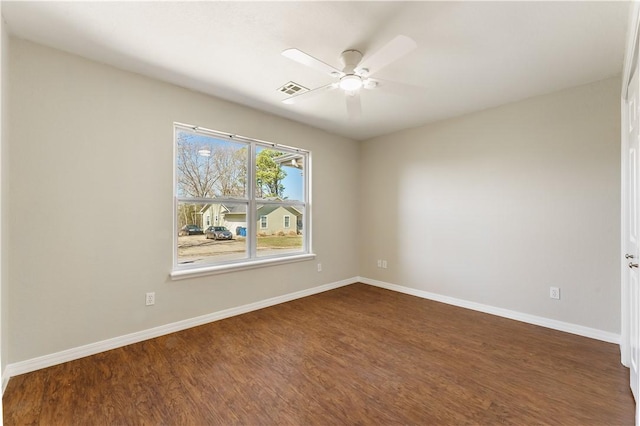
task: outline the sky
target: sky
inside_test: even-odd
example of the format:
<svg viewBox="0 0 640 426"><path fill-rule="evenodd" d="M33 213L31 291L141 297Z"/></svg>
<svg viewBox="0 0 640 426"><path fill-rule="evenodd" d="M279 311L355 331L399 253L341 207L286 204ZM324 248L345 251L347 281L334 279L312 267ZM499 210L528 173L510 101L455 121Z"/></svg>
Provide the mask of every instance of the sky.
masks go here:
<svg viewBox="0 0 640 426"><path fill-rule="evenodd" d="M283 167L283 170L288 174L283 181L284 189L285 187L284 196L289 199L298 200L303 200L303 188L304 178L302 175L302 170L298 169L294 167Z"/></svg>

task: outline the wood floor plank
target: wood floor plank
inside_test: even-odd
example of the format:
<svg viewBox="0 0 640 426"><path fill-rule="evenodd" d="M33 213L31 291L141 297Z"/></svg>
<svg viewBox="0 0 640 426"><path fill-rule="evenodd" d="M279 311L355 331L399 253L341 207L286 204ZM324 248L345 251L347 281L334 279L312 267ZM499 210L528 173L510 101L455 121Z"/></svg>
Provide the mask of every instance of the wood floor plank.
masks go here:
<svg viewBox="0 0 640 426"><path fill-rule="evenodd" d="M165 336L12 378L3 397L5 425L89 425L94 424L165 425L236 424L248 425L403 424L464 424L633 425L634 403L628 385L628 370L620 365L618 346L360 284L356 284Z"/></svg>

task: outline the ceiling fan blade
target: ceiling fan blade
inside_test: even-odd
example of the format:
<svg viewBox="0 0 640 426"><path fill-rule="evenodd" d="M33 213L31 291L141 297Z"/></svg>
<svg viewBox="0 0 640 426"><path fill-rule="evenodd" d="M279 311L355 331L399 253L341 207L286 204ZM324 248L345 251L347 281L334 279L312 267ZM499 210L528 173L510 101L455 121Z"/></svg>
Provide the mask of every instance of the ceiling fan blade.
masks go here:
<svg viewBox="0 0 640 426"><path fill-rule="evenodd" d="M360 96L359 92L356 92L352 94L347 94L346 98L346 102L348 117L352 120L360 118L362 114L362 109Z"/></svg>
<svg viewBox="0 0 640 426"><path fill-rule="evenodd" d="M393 39L377 51L363 60L356 69L356 72L360 73L363 68L368 69L368 75L371 75L380 70L387 65L393 62L412 51L417 47L417 43L412 39L403 35L398 35Z"/></svg>
<svg viewBox="0 0 640 426"><path fill-rule="evenodd" d="M286 104L292 104L312 98L319 94L323 93L327 91L332 90L338 87L337 83L332 83L327 85L299 94L283 99L282 102Z"/></svg>
<svg viewBox="0 0 640 426"><path fill-rule="evenodd" d="M341 71L311 56L306 53L294 48L290 48L292 49L287 49L282 52L282 55L292 60L332 76L340 76L344 75Z"/></svg>
<svg viewBox="0 0 640 426"><path fill-rule="evenodd" d="M364 88L367 89L380 89L389 94L399 96L406 97L423 96L429 89L428 87L415 85L384 79L379 79L367 79Z"/></svg>

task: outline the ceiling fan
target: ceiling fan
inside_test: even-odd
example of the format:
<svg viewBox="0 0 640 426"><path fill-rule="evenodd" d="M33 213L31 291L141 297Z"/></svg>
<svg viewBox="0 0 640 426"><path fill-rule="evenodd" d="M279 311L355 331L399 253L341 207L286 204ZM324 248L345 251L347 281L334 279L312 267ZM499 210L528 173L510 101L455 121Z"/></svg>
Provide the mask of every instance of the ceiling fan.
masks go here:
<svg viewBox="0 0 640 426"><path fill-rule="evenodd" d="M345 93L348 116L352 119L360 117L362 110L360 96L360 89L372 89L378 87L378 81L370 77L387 65L393 62L415 49L417 45L413 39L403 35L398 35L377 51L363 59L363 55L360 51L351 49L343 51L340 57L344 68L340 70L319 60L300 50L293 48L283 50L282 55L297 62L327 74L336 79L333 83L299 94L287 98L281 101L287 104L292 104L331 90L342 89Z"/></svg>

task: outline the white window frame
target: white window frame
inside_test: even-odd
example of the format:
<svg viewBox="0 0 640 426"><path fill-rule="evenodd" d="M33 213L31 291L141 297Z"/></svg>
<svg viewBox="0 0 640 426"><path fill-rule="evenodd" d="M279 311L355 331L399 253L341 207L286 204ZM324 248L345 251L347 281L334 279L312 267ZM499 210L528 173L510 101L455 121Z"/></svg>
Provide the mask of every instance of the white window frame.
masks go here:
<svg viewBox="0 0 640 426"><path fill-rule="evenodd" d="M173 266L169 276L174 280L204 276L209 275L256 268L279 264L304 261L314 259L311 246L311 151L273 143L260 140L176 122L174 123L173 188L174 209L173 214ZM247 168L249 172L245 198L241 199L236 198L228 200L224 198L202 199L187 197L179 197L177 193L176 138L178 131L188 131L213 137L219 139L245 143L249 149ZM178 263L178 233L176 232L178 220L177 215L179 202L209 202L213 200L218 203L230 202L247 206L246 217L247 221L247 258L195 265ZM256 165L256 153L259 146L302 156L303 168L303 200L277 200L261 199L256 197L255 179ZM257 205L276 205L287 207L302 208L303 214L303 235L302 250L294 252L265 256L258 256L256 239L258 231Z"/></svg>
<svg viewBox="0 0 640 426"><path fill-rule="evenodd" d="M291 220L291 216L289 215L284 215L283 218L283 226L285 229L289 229L290 227Z"/></svg>
<svg viewBox="0 0 640 426"><path fill-rule="evenodd" d="M264 215L260 216L260 229L268 229L268 216ZM264 222L263 220L264 218Z"/></svg>

